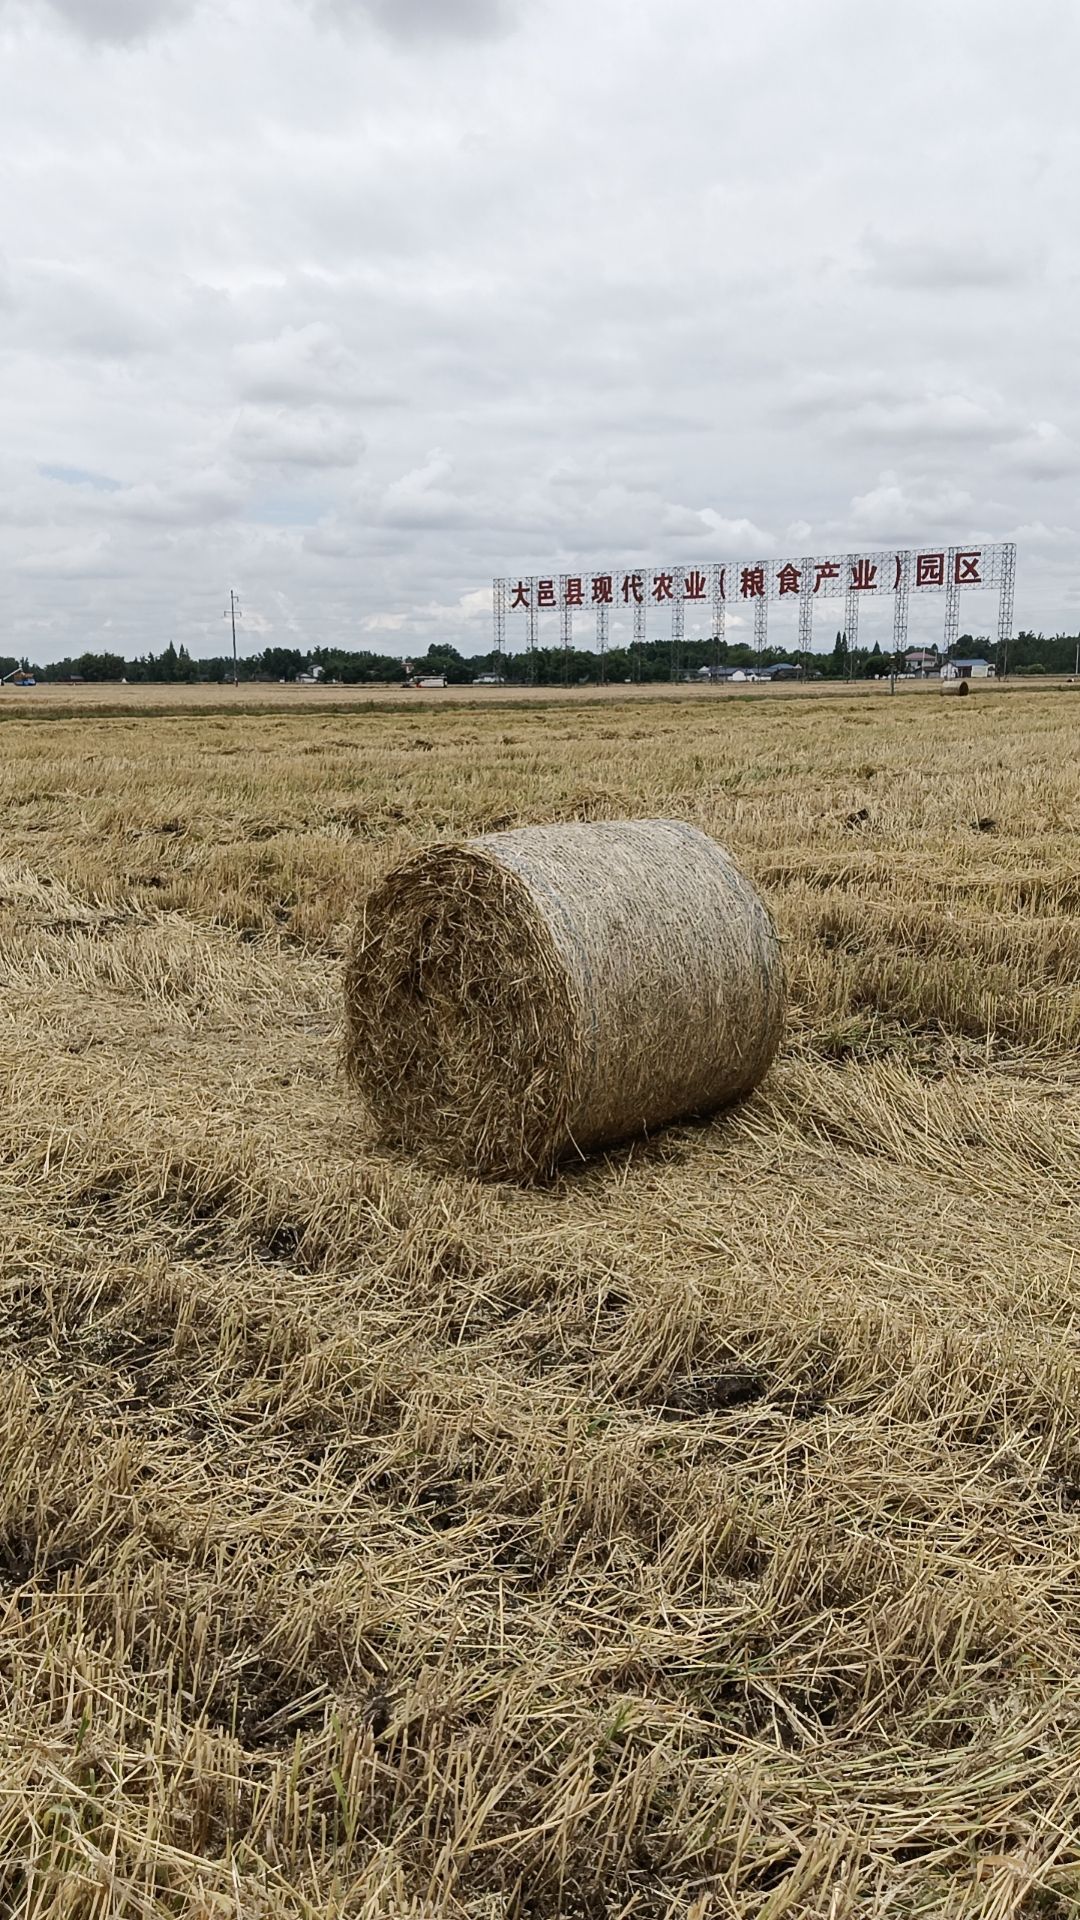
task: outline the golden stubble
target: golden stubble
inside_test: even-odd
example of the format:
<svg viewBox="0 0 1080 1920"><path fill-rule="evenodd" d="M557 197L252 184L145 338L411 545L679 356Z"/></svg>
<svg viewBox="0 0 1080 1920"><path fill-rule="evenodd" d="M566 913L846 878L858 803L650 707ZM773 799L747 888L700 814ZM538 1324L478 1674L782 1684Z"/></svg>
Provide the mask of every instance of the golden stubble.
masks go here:
<svg viewBox="0 0 1080 1920"><path fill-rule="evenodd" d="M1080 787L1074 694L980 690L976 698L628 699L171 714L0 720L4 845L0 853L0 1226L4 1392L0 1408L0 1908L28 1916L653 1915L1066 1914L1080 1893L1080 1497L1077 1180L1080 1157ZM591 1161L539 1191L432 1173L377 1145L338 1065L345 942L371 885L415 849L525 823L644 816L686 818L729 845L772 907L783 939L792 1003L784 1049L760 1091L733 1113Z"/></svg>

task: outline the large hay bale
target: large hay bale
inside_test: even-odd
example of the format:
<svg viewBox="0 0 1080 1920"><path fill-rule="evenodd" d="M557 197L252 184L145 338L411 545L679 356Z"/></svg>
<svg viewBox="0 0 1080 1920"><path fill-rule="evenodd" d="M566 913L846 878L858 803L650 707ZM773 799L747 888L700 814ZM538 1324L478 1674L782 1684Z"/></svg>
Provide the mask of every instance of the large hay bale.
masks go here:
<svg viewBox="0 0 1080 1920"><path fill-rule="evenodd" d="M779 1045L785 1011L780 948L770 913L728 853L698 829L669 819L530 827L427 850L390 873L369 899L352 944L346 976L346 1065L386 1136L436 1161L492 1176L545 1175L560 1158L720 1107L751 1091L765 1073Z"/></svg>
<svg viewBox="0 0 1080 1920"><path fill-rule="evenodd" d="M965 679L942 681L940 690L943 694L954 697L965 697L969 695L971 690L970 682Z"/></svg>

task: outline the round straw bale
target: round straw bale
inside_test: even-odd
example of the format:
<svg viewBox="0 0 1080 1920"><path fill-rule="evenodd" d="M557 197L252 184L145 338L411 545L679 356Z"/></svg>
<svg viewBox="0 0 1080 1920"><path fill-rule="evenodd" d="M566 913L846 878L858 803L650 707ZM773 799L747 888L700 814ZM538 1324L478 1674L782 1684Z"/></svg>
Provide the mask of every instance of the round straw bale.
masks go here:
<svg viewBox="0 0 1080 1920"><path fill-rule="evenodd" d="M969 696L971 690L969 681L964 679L943 681L939 690L944 694L957 697Z"/></svg>
<svg viewBox="0 0 1080 1920"><path fill-rule="evenodd" d="M390 873L370 897L353 939L346 975L346 1063L384 1135L437 1162L496 1177L546 1175L559 1159L689 1116L707 1114L749 1092L768 1070L782 1035L785 995L779 944L771 916L728 852L694 827L667 819L528 827L424 851Z"/></svg>

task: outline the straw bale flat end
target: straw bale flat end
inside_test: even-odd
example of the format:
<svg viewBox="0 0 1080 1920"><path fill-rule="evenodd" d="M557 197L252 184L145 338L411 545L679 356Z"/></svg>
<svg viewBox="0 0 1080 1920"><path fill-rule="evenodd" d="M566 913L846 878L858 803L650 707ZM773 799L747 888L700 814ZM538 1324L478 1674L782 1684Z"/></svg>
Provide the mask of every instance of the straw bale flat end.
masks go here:
<svg viewBox="0 0 1080 1920"><path fill-rule="evenodd" d="M634 820L529 827L423 851L390 873L370 897L352 942L346 977L346 1055L348 1071L386 1135L426 1158L497 1178L544 1175L562 1160L683 1118L708 1114L753 1090L767 1070L781 1041L785 996L781 953L771 914L728 852L692 825L670 820Z"/></svg>

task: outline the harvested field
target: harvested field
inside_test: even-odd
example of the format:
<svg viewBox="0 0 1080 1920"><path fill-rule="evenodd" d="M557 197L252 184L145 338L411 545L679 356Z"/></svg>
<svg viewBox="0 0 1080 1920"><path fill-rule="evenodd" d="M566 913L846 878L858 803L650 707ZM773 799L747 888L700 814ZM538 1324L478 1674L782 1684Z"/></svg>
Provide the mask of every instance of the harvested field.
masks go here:
<svg viewBox="0 0 1080 1920"><path fill-rule="evenodd" d="M234 714L185 710L69 720L41 704L3 722L0 910L3 1039L0 1912L15 1915L499 1919L897 1915L1064 1916L1080 1911L1080 693L979 691L977 699L623 699ZM358 901L377 876L420 844L528 822L674 814L729 844L772 906L786 944L793 1014L777 1066L742 1109L601 1158L539 1191L432 1174L376 1146L340 1071L341 964Z"/></svg>

